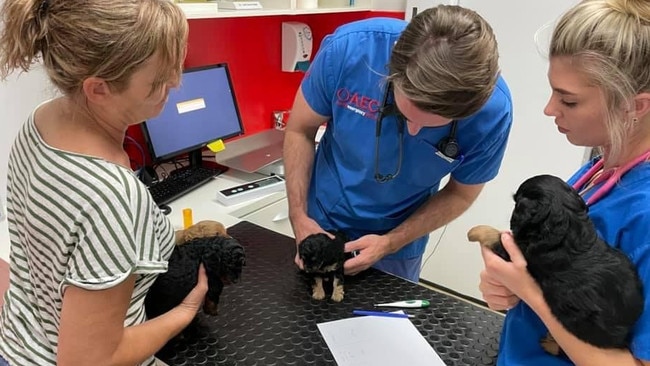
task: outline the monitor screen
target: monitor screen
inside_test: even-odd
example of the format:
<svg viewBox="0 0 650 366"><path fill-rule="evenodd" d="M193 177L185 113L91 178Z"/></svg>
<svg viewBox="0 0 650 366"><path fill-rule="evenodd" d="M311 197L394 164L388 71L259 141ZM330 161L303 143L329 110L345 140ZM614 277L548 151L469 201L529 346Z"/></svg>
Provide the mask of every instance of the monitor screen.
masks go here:
<svg viewBox="0 0 650 366"><path fill-rule="evenodd" d="M203 67L184 70L179 88L170 90L168 100L161 113L157 117L147 120L142 124L144 134L153 160L158 161L170 159L184 153L203 148L208 144L219 139L226 139L243 134L241 120L227 64L218 64Z"/></svg>

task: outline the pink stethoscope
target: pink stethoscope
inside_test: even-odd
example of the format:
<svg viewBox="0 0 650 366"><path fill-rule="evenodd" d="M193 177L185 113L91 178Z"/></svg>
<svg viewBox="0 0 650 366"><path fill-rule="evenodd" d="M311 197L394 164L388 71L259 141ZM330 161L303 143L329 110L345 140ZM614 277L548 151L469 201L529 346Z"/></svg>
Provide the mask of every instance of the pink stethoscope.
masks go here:
<svg viewBox="0 0 650 366"><path fill-rule="evenodd" d="M593 180L592 185L594 186L604 181L607 181L591 195L586 201L587 205L591 205L607 194L620 179L626 173L634 167L644 161L648 160L650 157L650 150L621 167L616 167L603 173L598 177ZM603 168L604 164L602 157L581 177L573 184L573 188L578 191L599 171Z"/></svg>

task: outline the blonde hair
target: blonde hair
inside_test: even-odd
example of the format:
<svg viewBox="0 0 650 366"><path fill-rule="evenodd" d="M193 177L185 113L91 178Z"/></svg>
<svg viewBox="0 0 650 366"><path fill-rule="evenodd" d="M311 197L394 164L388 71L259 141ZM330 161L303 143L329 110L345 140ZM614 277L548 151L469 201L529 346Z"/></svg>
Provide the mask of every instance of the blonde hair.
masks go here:
<svg viewBox="0 0 650 366"><path fill-rule="evenodd" d="M634 98L638 93L650 91L650 6L650 2L643 0L584 0L563 15L556 26L552 36L549 51L549 57L566 56L571 57L572 61L603 94L605 101L604 111L606 116L605 124L609 135L609 160L618 158L627 139L634 135L634 114L626 113L634 110Z"/></svg>
<svg viewBox="0 0 650 366"><path fill-rule="evenodd" d="M492 29L488 23L474 11L457 6L440 5L426 10L415 16L408 25L393 48L389 66L389 80L400 90L421 110L448 118L464 118L477 112L491 96L499 74L497 43Z"/></svg>
<svg viewBox="0 0 650 366"><path fill-rule="evenodd" d="M0 79L4 80L15 70L28 71L33 64L40 59L49 77L55 86L66 95L72 95L80 92L84 80L92 76L103 78L114 91L120 92L127 88L131 75L156 52L160 57L160 67L152 91L169 80L180 77L187 39L188 25L183 13L172 1L164 0L5 0L1 12L3 28L0 34Z"/></svg>

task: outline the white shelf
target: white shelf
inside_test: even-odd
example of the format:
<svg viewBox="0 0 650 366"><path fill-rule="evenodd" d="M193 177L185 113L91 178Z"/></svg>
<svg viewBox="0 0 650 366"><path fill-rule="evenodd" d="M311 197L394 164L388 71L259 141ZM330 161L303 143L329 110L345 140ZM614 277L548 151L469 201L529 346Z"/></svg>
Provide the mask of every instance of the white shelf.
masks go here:
<svg viewBox="0 0 650 366"><path fill-rule="evenodd" d="M184 11L186 18L190 19L207 18L212 18L217 17L221 14L218 9L218 5L215 3L178 3L179 7Z"/></svg>
<svg viewBox="0 0 650 366"><path fill-rule="evenodd" d="M338 7L322 7L311 9L295 9L295 1L283 8L277 1L269 4L269 1L262 1L264 9L256 10L241 10L219 9L217 3L178 3L188 19L222 18L266 16L287 15L319 14L332 13L357 12L373 10L369 4L361 4L356 6Z"/></svg>

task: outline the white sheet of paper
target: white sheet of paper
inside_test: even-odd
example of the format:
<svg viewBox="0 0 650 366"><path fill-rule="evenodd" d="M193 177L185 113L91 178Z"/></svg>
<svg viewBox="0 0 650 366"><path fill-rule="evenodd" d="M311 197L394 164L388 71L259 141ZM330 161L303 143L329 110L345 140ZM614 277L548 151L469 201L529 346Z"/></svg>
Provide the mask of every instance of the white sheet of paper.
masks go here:
<svg viewBox="0 0 650 366"><path fill-rule="evenodd" d="M414 326L409 319L372 316L363 316L317 324L338 366L391 366L398 365L421 366L446 366L435 351Z"/></svg>

